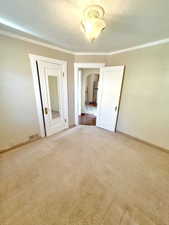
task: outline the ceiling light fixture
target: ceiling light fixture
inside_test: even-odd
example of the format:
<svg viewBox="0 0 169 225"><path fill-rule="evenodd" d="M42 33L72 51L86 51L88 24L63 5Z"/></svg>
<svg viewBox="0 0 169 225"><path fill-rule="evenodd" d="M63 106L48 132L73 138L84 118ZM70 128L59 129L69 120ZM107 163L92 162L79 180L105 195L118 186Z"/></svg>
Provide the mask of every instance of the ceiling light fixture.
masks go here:
<svg viewBox="0 0 169 225"><path fill-rule="evenodd" d="M106 26L106 24L104 20L104 14L105 14L104 10L101 6L97 5L90 5L84 10L81 25L82 23L82 29L85 33L89 41L94 41L105 28Z"/></svg>

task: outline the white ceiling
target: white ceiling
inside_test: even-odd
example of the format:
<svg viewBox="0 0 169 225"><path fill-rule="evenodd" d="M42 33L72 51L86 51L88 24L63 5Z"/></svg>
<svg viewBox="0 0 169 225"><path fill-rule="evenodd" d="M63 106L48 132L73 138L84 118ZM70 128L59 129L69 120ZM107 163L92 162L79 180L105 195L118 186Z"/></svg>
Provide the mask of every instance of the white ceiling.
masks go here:
<svg viewBox="0 0 169 225"><path fill-rule="evenodd" d="M1 23L34 36L49 43L68 50L78 52L110 52L119 50L167 38L169 37L169 0L88 0L11 0L0 0L0 23ZM80 27L82 10L90 4L98 4L102 5L106 12L105 17L107 28L94 43L89 43Z"/></svg>

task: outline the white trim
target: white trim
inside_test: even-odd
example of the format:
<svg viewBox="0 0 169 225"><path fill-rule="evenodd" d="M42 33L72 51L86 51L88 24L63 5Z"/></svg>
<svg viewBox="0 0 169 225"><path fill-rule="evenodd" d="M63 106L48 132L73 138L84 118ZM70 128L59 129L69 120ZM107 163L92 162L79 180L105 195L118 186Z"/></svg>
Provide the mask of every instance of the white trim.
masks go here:
<svg viewBox="0 0 169 225"><path fill-rule="evenodd" d="M69 103L68 98L69 100L68 91L68 80L67 76L68 78L67 67L67 63L68 62L64 61L64 72L63 70L64 74L64 79L63 77L64 81L64 85L63 90L64 88L64 110L65 108L64 114L66 121L66 128L69 128Z"/></svg>
<svg viewBox="0 0 169 225"><path fill-rule="evenodd" d="M105 56L112 55L112 53L110 52L105 53L107 52L74 52L74 55L78 56L82 55L83 56Z"/></svg>
<svg viewBox="0 0 169 225"><path fill-rule="evenodd" d="M168 43L169 43L169 38L165 39L159 40L152 42L146 43L141 45L135 46L128 48L115 51L104 53L106 52L101 53L97 52L99 53L93 52L94 53L90 52L79 52L73 53L76 55L83 55L85 56L90 55L88 56L93 55L93 56L95 55L97 56L102 55L109 56L111 55L123 53L136 50L140 49L154 46L163 44Z"/></svg>
<svg viewBox="0 0 169 225"><path fill-rule="evenodd" d="M38 120L39 124L40 134L41 137L44 137L45 135L44 125L42 111L41 98L39 88L39 82L38 78L37 71L36 61L40 60L46 62L55 63L63 65L64 71L64 77L65 83L64 81L65 89L65 93L64 91L65 98L64 102L65 106L65 113L66 125L67 129L69 126L68 109L68 95L67 78L67 62L62 60L58 60L46 57L35 55L29 54L33 79L34 90L35 94L36 104Z"/></svg>
<svg viewBox="0 0 169 225"><path fill-rule="evenodd" d="M152 47L153 46L159 45L167 43L169 43L169 38L160 40L152 42L151 42L141 45L135 46L128 48L124 49L111 52L110 56L111 55L118 54L122 53L136 50L144 48Z"/></svg>
<svg viewBox="0 0 169 225"><path fill-rule="evenodd" d="M37 74L36 59L36 58L30 55L29 55L31 66L32 74L33 78L34 90L36 102L36 106L38 119L40 132L40 136L43 137L45 136L44 126L43 121L42 110L40 94L39 89L39 83Z"/></svg>
<svg viewBox="0 0 169 225"><path fill-rule="evenodd" d="M35 60L40 60L46 62L52 63L63 64L67 65L67 62L63 60L60 60L47 57L37 55L29 54L29 58L34 60L37 61Z"/></svg>
<svg viewBox="0 0 169 225"><path fill-rule="evenodd" d="M78 75L78 70L81 68L85 68L89 69L90 68L95 68L93 69L97 68L100 69L105 66L105 63L74 63L74 96L75 102L74 100L75 104L75 125L78 125L79 124L78 119L78 113L79 115L78 108L78 103L79 105L78 98L78 88L79 84Z"/></svg>
<svg viewBox="0 0 169 225"><path fill-rule="evenodd" d="M169 38L159 40L151 42L146 43L141 45L134 46L129 48L117 50L118 51L106 52L77 52L73 51L58 47L55 45L48 44L44 42L35 40L28 38L22 36L17 34L13 34L12 32L6 31L0 29L0 34L5 35L9 37L10 37L22 40L28 42L45 47L56 50L60 51L73 55L77 55L92 56L90 55L97 56L101 55L100 56L104 55L105 56L109 56L111 55L123 53L140 49L154 46L164 44L169 43Z"/></svg>
<svg viewBox="0 0 169 225"><path fill-rule="evenodd" d="M11 33L11 32L0 30L0 34L2 35L6 35L6 36L22 40L28 42L38 45L52 49L64 52L70 54L74 55L74 52L72 51L67 50L63 48L58 47L54 45L48 44L44 42L35 40L21 36L21 35Z"/></svg>

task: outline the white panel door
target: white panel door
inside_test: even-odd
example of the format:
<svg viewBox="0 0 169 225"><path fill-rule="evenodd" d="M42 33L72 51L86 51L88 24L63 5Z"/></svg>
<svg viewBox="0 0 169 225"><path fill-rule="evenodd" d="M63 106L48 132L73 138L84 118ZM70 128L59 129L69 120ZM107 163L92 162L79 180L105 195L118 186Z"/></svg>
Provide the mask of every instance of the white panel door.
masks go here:
<svg viewBox="0 0 169 225"><path fill-rule="evenodd" d="M101 68L100 73L99 89L98 98L98 106L96 126L115 132L117 118L119 103L120 96L122 84L124 70L124 66L114 66L112 67L105 67Z"/></svg>
<svg viewBox="0 0 169 225"><path fill-rule="evenodd" d="M67 85L66 81L64 77L64 71L63 65L38 61L39 77L41 91L42 103L42 111L44 119L44 125L47 137L48 136L54 134L68 127L67 102L68 102L66 98L67 98L66 93L67 95Z"/></svg>

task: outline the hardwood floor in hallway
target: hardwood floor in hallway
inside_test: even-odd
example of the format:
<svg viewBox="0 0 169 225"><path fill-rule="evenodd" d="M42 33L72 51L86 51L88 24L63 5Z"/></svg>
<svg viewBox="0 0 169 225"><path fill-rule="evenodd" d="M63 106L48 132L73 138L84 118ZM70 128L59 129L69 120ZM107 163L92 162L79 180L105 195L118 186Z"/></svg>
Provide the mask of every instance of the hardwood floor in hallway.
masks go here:
<svg viewBox="0 0 169 225"><path fill-rule="evenodd" d="M87 105L86 103L85 108L85 113L82 113L80 117L79 115L79 125L83 125L96 126L96 122L97 110L97 106L93 104L89 104Z"/></svg>
<svg viewBox="0 0 169 225"><path fill-rule="evenodd" d="M86 114L88 113L84 114L83 113L80 117L79 115L79 125L83 125L96 126L96 116L91 114Z"/></svg>
<svg viewBox="0 0 169 225"><path fill-rule="evenodd" d="M160 150L137 141L118 133L112 133L93 126L79 126L56 135L51 136L21 147L12 151L0 155L0 224L3 225L169 225L169 154Z"/></svg>

